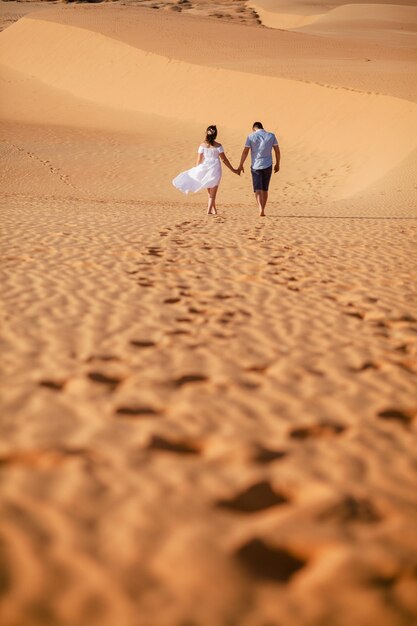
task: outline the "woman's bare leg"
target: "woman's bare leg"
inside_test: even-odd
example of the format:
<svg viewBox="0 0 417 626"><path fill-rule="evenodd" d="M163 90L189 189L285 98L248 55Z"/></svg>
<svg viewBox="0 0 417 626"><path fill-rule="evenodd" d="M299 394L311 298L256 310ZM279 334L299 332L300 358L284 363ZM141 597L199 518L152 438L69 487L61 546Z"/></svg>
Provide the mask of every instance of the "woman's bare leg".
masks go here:
<svg viewBox="0 0 417 626"><path fill-rule="evenodd" d="M209 195L208 202L208 209L207 213L210 214L217 214L216 203L216 196L218 188L218 186L214 187L207 190Z"/></svg>
<svg viewBox="0 0 417 626"><path fill-rule="evenodd" d="M218 186L217 186L213 188L212 198L213 204L212 204L215 216L217 214L216 199L217 192L218 190Z"/></svg>
<svg viewBox="0 0 417 626"><path fill-rule="evenodd" d="M210 196L210 191L211 190L207 189L208 199L208 203L207 214L211 214Z"/></svg>

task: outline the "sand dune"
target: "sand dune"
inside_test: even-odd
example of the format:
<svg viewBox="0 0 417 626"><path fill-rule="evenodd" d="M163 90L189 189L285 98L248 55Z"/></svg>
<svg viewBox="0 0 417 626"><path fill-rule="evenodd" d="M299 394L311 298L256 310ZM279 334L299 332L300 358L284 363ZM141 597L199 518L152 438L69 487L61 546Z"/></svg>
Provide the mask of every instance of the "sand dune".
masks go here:
<svg viewBox="0 0 417 626"><path fill-rule="evenodd" d="M23 18L4 32L0 45L2 63L43 83L77 98L122 111L130 111L167 117L204 126L208 119L221 120L222 128L241 135L241 144L247 132L248 120L260 117L280 138L283 147L292 146L289 155L292 175L296 174L298 180L308 179L311 173L321 178L321 193L323 198L339 198L351 195L378 179L408 156L416 146L414 132L417 128L417 108L414 104L386 96L348 92L285 79L261 76L256 76L257 90L248 89L247 75L239 72L191 64L150 53L134 46L90 30L34 17ZM260 112L258 91L266 94L277 93L279 98L265 98ZM203 97L207 84L213 84L215 99ZM235 139L231 146L237 160L238 146ZM31 48L24 45L30 38ZM107 78L112 72L111 84ZM72 17L67 14L67 23ZM379 132L384 124L384 133Z"/></svg>
<svg viewBox="0 0 417 626"><path fill-rule="evenodd" d="M247 4L257 12L263 25L270 28L285 29L294 29L314 22L319 16L324 15L326 11L325 7L316 4L307 6L298 4L295 5L286 3L286 4L279 3L272 0L258 0Z"/></svg>
<svg viewBox="0 0 417 626"><path fill-rule="evenodd" d="M396 30L398 29L405 30L412 33L417 31L417 8L414 6L400 6L393 4L369 4L365 3L357 4L352 4L346 3L327 12L316 18L314 23L321 26L327 24L353 25L358 30L367 29L365 30L380 29Z"/></svg>
<svg viewBox="0 0 417 626"><path fill-rule="evenodd" d="M361 38L276 30L241 24L235 2L215 2L224 18L210 16L210 2L156 3L159 10L119 5L40 7L0 33L2 276L3 371L0 452L0 574L2 626L293 626L413 626L417 619L416 462L417 291L416 286L416 87L410 78L415 64L415 46L393 32L400 23L387 5L384 23L365 24L364 8L328 7L333 32L354 15L361 27ZM253 119L259 118L279 136L283 154L281 172L273 177L266 219L256 217L248 171L240 179L226 171L219 195L219 216L205 216L205 194L184 198L171 185L172 176L192 164L206 124L216 122L229 157L236 163ZM321 5L292 3L301 16L322 10ZM384 30L384 45L376 42Z"/></svg>
<svg viewBox="0 0 417 626"><path fill-rule="evenodd" d="M199 65L248 72L254 74L293 79L304 82L344 87L365 92L370 91L417 101L417 88L408 77L414 71L415 55L414 51L391 45L386 40L383 46L368 41L345 39L341 41L339 37L320 37L313 35L267 29L233 25L218 19L201 19L169 12L126 7L107 3L99 6L63 6L52 10L47 7L37 9L42 12L42 20L68 24L89 30L158 55ZM246 46L244 53L236 54L236 47L241 38L250 40L250 46ZM156 28L160 36L153 36Z"/></svg>
<svg viewBox="0 0 417 626"><path fill-rule="evenodd" d="M387 30L391 31L390 43L401 41L401 38L392 37L393 33L400 35L408 33L415 33L417 21L417 11L414 0L405 0L401 3L381 2L340 2L322 3L314 1L310 3L303 0L289 3L285 0L256 0L247 4L256 11L260 17L262 24L271 28L284 29L302 29L306 32L319 32L323 34L348 33L355 38L361 36L361 32L366 30L368 40L373 40L381 36L381 30ZM407 45L415 46L414 38L408 37ZM401 33L397 31L407 31Z"/></svg>
<svg viewBox="0 0 417 626"><path fill-rule="evenodd" d="M379 4L345 4L317 17L307 25L303 24L300 30L312 33L317 33L335 36L337 34L342 37L364 38L368 41L388 42L401 46L416 48L417 17L417 7Z"/></svg>

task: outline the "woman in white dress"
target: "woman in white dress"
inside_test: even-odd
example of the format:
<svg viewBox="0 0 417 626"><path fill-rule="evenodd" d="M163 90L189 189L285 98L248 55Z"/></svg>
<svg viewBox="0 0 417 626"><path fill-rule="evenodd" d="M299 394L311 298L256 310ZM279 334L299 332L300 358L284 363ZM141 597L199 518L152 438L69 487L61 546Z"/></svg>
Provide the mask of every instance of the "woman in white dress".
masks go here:
<svg viewBox="0 0 417 626"><path fill-rule="evenodd" d="M205 140L198 148L197 166L179 174L172 182L176 188L186 194L193 192L197 192L203 189L207 189L208 195L208 214L217 214L216 203L216 196L222 174L221 161L234 173L239 174L238 170L232 167L224 152L222 145L216 141L217 135L217 126L211 125L207 128Z"/></svg>

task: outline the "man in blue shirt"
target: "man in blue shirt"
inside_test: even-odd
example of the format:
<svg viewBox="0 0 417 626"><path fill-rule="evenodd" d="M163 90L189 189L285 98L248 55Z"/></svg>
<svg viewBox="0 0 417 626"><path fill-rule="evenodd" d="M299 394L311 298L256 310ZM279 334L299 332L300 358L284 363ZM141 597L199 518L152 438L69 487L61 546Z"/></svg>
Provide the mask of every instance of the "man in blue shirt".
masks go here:
<svg viewBox="0 0 417 626"><path fill-rule="evenodd" d="M272 173L272 150L275 150L276 163L273 171L276 173L280 170L280 150L276 136L272 133L265 131L261 122L255 122L253 125L253 131L247 138L244 149L242 153L240 164L237 170L239 174L244 170L243 166L250 149L252 162L251 169L254 191L260 212L260 216L265 216L265 207L267 202L269 185Z"/></svg>

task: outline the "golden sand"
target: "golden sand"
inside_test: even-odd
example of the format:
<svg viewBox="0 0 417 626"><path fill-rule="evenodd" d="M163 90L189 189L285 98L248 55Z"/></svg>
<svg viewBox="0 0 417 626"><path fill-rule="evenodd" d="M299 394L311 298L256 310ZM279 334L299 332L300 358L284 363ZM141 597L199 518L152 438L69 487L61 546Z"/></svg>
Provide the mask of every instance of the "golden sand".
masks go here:
<svg viewBox="0 0 417 626"><path fill-rule="evenodd" d="M413 626L417 619L416 377L417 373L416 238L416 10L409 1L402 6L251 2L201 2L98 4L2 3L1 70L3 389L0 447L3 625L17 626ZM216 123L229 160L237 166L245 138L257 118L278 135L282 153L282 170L273 177L266 219L257 217L248 168L240 178L225 170L218 197L218 217L205 215L205 193L186 198L172 187L171 178L194 163L206 125ZM287 15L303 16L304 24L292 22Z"/></svg>

